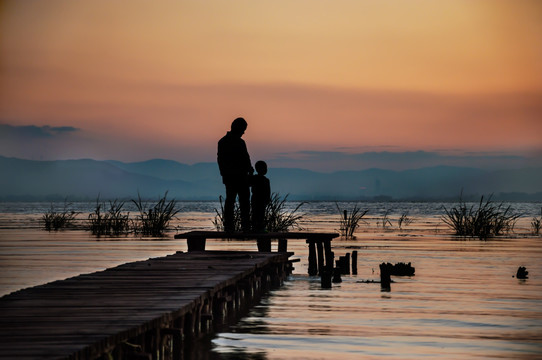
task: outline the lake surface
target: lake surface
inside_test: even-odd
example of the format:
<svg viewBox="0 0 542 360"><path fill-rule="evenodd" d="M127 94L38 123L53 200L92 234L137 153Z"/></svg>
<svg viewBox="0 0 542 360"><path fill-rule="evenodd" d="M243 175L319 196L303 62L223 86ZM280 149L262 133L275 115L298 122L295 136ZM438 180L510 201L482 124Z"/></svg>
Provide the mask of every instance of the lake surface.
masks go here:
<svg viewBox="0 0 542 360"><path fill-rule="evenodd" d="M321 289L319 278L307 276L307 250L305 242L289 241L289 249L301 260L284 286L271 292L246 316L226 332L216 334L208 343L209 352L197 357L204 359L418 359L422 358L457 359L542 359L542 237L530 235L530 222L533 216L540 216L540 203L513 203L513 209L524 214L511 234L487 241L457 238L440 220L443 205L449 208L455 204L421 203L357 203L361 208L369 211L354 240L337 239L331 243L336 257L358 250L358 275L343 275L342 282L327 290ZM41 230L39 220L51 203L0 203L0 296L15 290L135 261L186 250L186 241L173 239L173 231L164 239L138 237L98 238L83 230L48 232ZM214 202L179 203L182 210L174 224L181 231L196 229L213 230L214 209L220 206ZM302 206L304 229L316 231L336 231L339 227L339 212L333 202L312 202ZM378 265L383 262L411 262L417 271L413 277L392 277L391 291L381 291L380 285L363 281L380 279ZM249 241L208 241L209 249L256 250L256 245ZM81 223L93 209L94 203L74 203L73 207L81 213ZM400 231L396 220L406 212L415 220ZM529 280L519 280L514 277L518 266L527 266ZM355 203L339 203L340 209L352 209ZM392 226L381 227L386 212ZM287 203L292 210L297 203ZM59 210L63 204L54 204Z"/></svg>

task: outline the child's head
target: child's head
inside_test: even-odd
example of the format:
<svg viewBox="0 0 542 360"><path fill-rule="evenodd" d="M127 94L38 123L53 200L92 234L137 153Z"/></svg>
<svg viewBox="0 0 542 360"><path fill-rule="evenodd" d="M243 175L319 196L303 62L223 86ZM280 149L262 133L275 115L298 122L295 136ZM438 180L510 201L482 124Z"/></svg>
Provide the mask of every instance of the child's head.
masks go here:
<svg viewBox="0 0 542 360"><path fill-rule="evenodd" d="M265 175L267 172L267 165L263 160L262 162L261 160L256 162L255 167L256 170L259 175Z"/></svg>

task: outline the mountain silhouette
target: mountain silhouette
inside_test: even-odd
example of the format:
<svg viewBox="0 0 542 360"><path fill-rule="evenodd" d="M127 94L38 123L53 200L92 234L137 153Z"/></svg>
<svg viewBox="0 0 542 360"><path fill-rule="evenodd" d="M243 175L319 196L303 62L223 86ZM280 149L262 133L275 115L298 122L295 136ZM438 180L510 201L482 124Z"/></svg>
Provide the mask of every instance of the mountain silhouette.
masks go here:
<svg viewBox="0 0 542 360"><path fill-rule="evenodd" d="M95 200L99 194L101 199L128 199L137 197L138 192L143 198L156 198L169 191L168 196L181 200L217 200L224 190L216 163L201 163L189 165L170 160L157 159L141 162L99 161L90 159L47 161L34 161L0 156L0 200L47 200L67 198L71 200ZM474 196L494 194L510 200L529 201L542 201L542 168L529 168L509 170L487 170L461 167L437 166L425 168L397 171L376 168L357 171L342 171L326 173L294 168L270 168L268 173L272 186L272 191L284 195L289 194L289 200L367 200L385 198L400 200L456 200L461 193Z"/></svg>

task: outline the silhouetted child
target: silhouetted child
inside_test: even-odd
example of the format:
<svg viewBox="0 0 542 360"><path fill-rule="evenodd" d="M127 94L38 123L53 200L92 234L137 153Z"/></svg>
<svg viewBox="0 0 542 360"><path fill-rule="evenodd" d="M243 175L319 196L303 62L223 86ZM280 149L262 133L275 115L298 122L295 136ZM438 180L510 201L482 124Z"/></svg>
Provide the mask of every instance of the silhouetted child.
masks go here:
<svg viewBox="0 0 542 360"><path fill-rule="evenodd" d="M267 164L263 161L257 161L255 167L257 174L251 177L252 197L251 196L252 216L252 229L256 232L265 232L265 210L270 200L271 194L270 183L269 179L265 176L267 172Z"/></svg>

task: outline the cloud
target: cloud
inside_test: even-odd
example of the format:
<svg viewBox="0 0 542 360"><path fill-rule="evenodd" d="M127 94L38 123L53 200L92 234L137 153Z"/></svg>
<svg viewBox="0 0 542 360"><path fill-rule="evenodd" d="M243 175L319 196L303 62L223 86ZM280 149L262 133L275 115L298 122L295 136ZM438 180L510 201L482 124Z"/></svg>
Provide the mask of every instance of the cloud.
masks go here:
<svg viewBox="0 0 542 360"><path fill-rule="evenodd" d="M81 137L82 133L80 129L70 126L54 126L44 125L40 126L32 125L13 125L5 124L0 124L0 154L4 156L24 158L38 160L45 160L63 158L71 154L75 154L78 148L84 144L85 139Z"/></svg>
<svg viewBox="0 0 542 360"><path fill-rule="evenodd" d="M65 126L55 127L46 125L44 126L37 126L33 125L23 126L15 126L7 124L0 124L0 139L12 139L14 138L26 140L41 139L51 138L65 134L76 132L81 129L69 126Z"/></svg>

